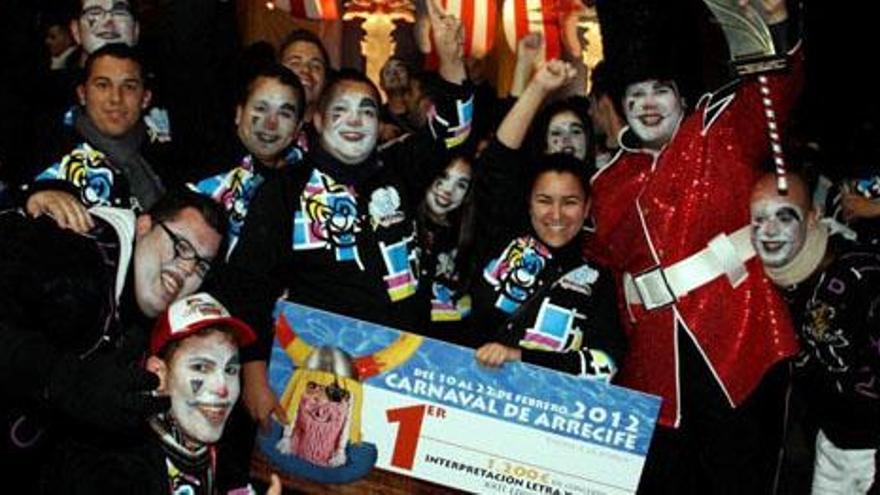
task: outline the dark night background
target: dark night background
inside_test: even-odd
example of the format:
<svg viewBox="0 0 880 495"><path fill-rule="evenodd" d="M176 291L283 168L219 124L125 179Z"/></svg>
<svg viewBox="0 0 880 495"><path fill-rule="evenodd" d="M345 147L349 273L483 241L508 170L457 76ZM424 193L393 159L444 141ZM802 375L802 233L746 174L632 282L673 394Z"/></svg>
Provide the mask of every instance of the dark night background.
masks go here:
<svg viewBox="0 0 880 495"><path fill-rule="evenodd" d="M797 132L800 138L820 143L823 153L822 167L828 175L837 176L877 165L878 145L876 123L878 112L877 79L872 73L876 47L875 22L869 11L870 2L805 0L803 12L804 39L807 58L807 85L798 116ZM45 56L40 32L39 15L44 6L54 4L53 0L1 0L0 5L0 179L14 177L15 164L29 159L26 143L39 142L40 131L30 119L34 103L45 97L35 82ZM719 30L706 21L706 10L700 0L600 0L598 5L606 10L633 4L656 17L656 24L680 58L688 62L687 85L692 93L714 88L726 77L726 49ZM179 38L183 42L212 44L214 62L237 59L236 43L213 42L233 39L235 7L234 1L174 0L192 5L192 15L212 15L212 34L201 31ZM161 39L162 33L181 28L162 22L162 10L172 4L172 0L141 1L141 40ZM200 84L212 84L223 90L230 89L230 81L200 80L196 69L184 63L170 64L170 73L181 72L172 80L198 88ZM224 108L215 101L205 108ZM194 89L194 98L208 98ZM606 44L612 43L611 37L606 34ZM225 110L218 110L225 118Z"/></svg>

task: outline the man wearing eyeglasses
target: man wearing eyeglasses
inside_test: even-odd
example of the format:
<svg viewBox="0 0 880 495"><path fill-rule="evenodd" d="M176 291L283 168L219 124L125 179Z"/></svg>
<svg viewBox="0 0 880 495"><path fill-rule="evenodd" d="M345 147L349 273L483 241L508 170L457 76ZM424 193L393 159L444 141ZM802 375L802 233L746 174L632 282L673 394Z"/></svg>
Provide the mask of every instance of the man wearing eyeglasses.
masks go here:
<svg viewBox="0 0 880 495"><path fill-rule="evenodd" d="M5 431L0 463L17 478L13 483L36 488L40 468L60 439L87 434L111 445L128 437L148 417L167 408L169 403L150 394L158 384L157 377L136 367L137 357L145 351L152 321L174 301L198 290L226 234L226 215L212 200L187 190L175 190L158 201L148 212L136 217L131 210L103 207L92 208L94 227L83 235L59 227L46 217L31 219L15 211L0 214L0 341L0 391L4 398L0 416Z"/></svg>
<svg viewBox="0 0 880 495"><path fill-rule="evenodd" d="M128 0L82 0L82 7L78 17L70 21L70 29L75 41L83 48L82 59L83 64L87 56L107 44L114 43L123 43L129 46L134 46L138 43L139 31L139 25Z"/></svg>

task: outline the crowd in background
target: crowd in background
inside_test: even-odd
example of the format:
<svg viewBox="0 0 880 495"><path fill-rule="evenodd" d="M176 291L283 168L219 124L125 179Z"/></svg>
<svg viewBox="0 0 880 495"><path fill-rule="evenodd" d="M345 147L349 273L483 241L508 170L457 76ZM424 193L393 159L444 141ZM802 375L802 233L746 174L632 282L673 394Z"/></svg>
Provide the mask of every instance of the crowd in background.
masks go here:
<svg viewBox="0 0 880 495"><path fill-rule="evenodd" d="M532 33L518 41L511 94L497 95L481 61L464 57L462 23L432 0L424 7L438 63L430 69L394 56L386 62L377 85L356 68L333 67L321 38L306 29L294 29L277 48L265 43L239 47L234 25L235 2L193 1L147 8L131 0L11 3L8 10L29 21L5 34L13 46L39 48L6 56L0 91L0 391L10 399L0 410L9 433L2 457L21 493L173 493L184 486L198 494L250 490L249 461L257 428L280 424L304 437L309 431L269 388L267 369L275 329L271 309L280 298L473 348L476 362L491 369L516 360L658 395L664 400L639 492L648 493L877 493L877 449L880 444L880 229L880 159L876 123L867 118L832 151L820 145L799 94L810 91L810 45L802 42L804 14L794 2L767 0L755 8L789 62L783 72L733 79L704 96L687 94L679 59L667 48L645 42L606 48L606 60L590 71L591 93L576 89L577 61L542 60L544 39ZM332 445L297 452L321 478L370 468L369 452ZM609 41L661 31L636 2L623 2L607 19L631 19L629 29L613 28ZM338 404L351 394L335 384L314 384L297 414ZM317 370L338 373L340 356L313 364ZM846 169L827 166L835 154L853 161ZM790 173L773 170L785 157Z"/></svg>

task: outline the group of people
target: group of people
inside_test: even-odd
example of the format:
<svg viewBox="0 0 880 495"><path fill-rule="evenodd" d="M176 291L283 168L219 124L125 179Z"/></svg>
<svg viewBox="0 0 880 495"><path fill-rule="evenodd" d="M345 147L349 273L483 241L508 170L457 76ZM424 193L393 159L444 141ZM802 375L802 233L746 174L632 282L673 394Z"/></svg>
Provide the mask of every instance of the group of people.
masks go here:
<svg viewBox="0 0 880 495"><path fill-rule="evenodd" d="M428 0L427 23L438 63L435 71L418 71L393 57L382 71L381 89L357 69L334 69L320 38L305 30L290 32L273 59L255 55L241 68L225 125L235 130L208 161L215 136L175 124L199 120L180 110L181 96L153 91L155 75L138 46L137 12L131 0L78 0L75 16L46 26L56 97L43 108L54 145L30 156L52 156L44 163L16 163L25 179L4 191L11 208L0 214L0 366L6 436L2 458L21 493L252 493L248 469L257 426L292 420L268 385L268 363L274 335L273 306L279 298L471 347L479 365L494 368L516 360L661 396L660 416L639 489L640 493L770 493L779 490L792 406L799 403L816 430L813 493L866 493L874 487L880 435L880 323L877 312L880 254L871 244L835 235L813 199L814 184L799 170L780 177L763 168L802 87L803 56L784 0L765 0L761 8L778 49L790 50L787 71L739 80L687 107L674 74L651 64L629 70L611 56L595 70L590 97L566 96L578 70L567 60L538 61L542 38L531 34L519 42L514 97L499 102L464 52L461 22ZM846 220L872 214L875 197L847 189L842 195ZM777 129L763 120L771 110Z"/></svg>

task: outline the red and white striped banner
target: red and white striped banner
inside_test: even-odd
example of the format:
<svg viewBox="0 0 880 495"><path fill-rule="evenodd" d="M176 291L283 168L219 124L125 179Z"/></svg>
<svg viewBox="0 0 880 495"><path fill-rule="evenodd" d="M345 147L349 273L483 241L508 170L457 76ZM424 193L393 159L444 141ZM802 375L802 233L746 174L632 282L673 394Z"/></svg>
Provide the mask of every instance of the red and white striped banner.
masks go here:
<svg viewBox="0 0 880 495"><path fill-rule="evenodd" d="M562 3L555 0L505 0L503 7L502 20L505 37L511 50L515 53L519 39L530 33L540 33L544 40L544 60L558 59L561 55L561 40L560 15L564 13L558 10Z"/></svg>
<svg viewBox="0 0 880 495"><path fill-rule="evenodd" d="M466 57L482 58L491 52L494 44L498 9L497 8L496 0L439 0L446 14L452 15L460 19L465 31L464 53ZM434 53L432 40L432 53Z"/></svg>
<svg viewBox="0 0 880 495"><path fill-rule="evenodd" d="M340 11L337 0L276 0L272 2L276 8L290 13L292 17L298 18L320 20L336 20L340 19Z"/></svg>

